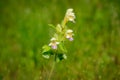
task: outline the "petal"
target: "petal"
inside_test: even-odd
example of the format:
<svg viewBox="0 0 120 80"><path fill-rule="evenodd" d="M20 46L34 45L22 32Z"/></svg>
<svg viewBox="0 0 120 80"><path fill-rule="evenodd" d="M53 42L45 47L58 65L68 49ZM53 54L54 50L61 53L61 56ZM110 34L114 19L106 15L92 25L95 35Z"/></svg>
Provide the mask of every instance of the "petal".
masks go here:
<svg viewBox="0 0 120 80"><path fill-rule="evenodd" d="M71 37L71 38L68 39L71 41L75 40Z"/></svg>
<svg viewBox="0 0 120 80"><path fill-rule="evenodd" d="M59 44L59 42L56 42L56 44Z"/></svg>
<svg viewBox="0 0 120 80"><path fill-rule="evenodd" d="M52 49L57 49L57 46L55 45L50 47L52 47Z"/></svg>
<svg viewBox="0 0 120 80"><path fill-rule="evenodd" d="M55 41L57 39L53 37L52 39L51 37L51 41Z"/></svg>
<svg viewBox="0 0 120 80"><path fill-rule="evenodd" d="M72 33L74 31L70 29L69 29L65 32L68 33Z"/></svg>
<svg viewBox="0 0 120 80"><path fill-rule="evenodd" d="M70 38L70 36L68 35L66 35L66 38Z"/></svg>

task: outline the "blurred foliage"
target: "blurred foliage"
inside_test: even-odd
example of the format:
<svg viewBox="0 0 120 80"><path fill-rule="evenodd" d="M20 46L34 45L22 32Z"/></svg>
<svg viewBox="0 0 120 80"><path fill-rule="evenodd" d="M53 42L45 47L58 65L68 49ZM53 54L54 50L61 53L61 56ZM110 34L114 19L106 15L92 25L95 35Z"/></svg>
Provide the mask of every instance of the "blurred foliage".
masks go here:
<svg viewBox="0 0 120 80"><path fill-rule="evenodd" d="M74 24L68 23L69 26L70 24L75 32L74 41L71 43L66 43L66 46L69 51L67 52L68 59L61 62L57 64L53 73L51 80L120 80L120 43L120 9L119 0L49 0L0 0L0 80L46 80L51 68L52 63L52 59L47 60L42 57L41 53L41 49L44 44L49 43L50 38L52 33L51 28L47 24L53 24L55 25L63 19L65 13L68 8L73 8L75 12L76 16L76 23Z"/></svg>

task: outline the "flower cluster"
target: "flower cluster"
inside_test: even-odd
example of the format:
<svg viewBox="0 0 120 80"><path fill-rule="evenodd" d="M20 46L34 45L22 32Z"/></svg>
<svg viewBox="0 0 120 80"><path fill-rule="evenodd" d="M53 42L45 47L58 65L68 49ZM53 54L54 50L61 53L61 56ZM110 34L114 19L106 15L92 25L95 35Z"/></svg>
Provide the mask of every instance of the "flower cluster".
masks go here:
<svg viewBox="0 0 120 80"><path fill-rule="evenodd" d="M71 41L73 41L73 37L71 37L75 34L73 34L73 30L70 29L66 31L66 38L70 40Z"/></svg>
<svg viewBox="0 0 120 80"><path fill-rule="evenodd" d="M76 22L74 21L75 17L75 14L73 13L73 9L68 9L65 16L66 20L69 21Z"/></svg>
<svg viewBox="0 0 120 80"><path fill-rule="evenodd" d="M59 42L57 42L56 38L53 37L51 40L50 44L48 45L52 47L52 49L57 49L57 44L58 46Z"/></svg>
<svg viewBox="0 0 120 80"><path fill-rule="evenodd" d="M74 21L75 19L75 14L73 13L73 9L68 9L66 13L64 18L63 23L62 25L58 24L57 27L57 31L62 33L64 33L65 37L71 41L73 41L73 37L74 33L73 35L73 30L65 28L67 22L69 21L76 22ZM60 42L57 42L57 39L55 38L54 36L51 40L50 44L48 45L51 46L52 49L57 49L57 46L61 41L58 40ZM64 31L65 29L65 33ZM62 31L63 31L64 32L62 32ZM64 37L64 36L63 35L63 37Z"/></svg>
<svg viewBox="0 0 120 80"><path fill-rule="evenodd" d="M68 9L66 12L65 16L61 24L58 24L55 28L55 26L52 25L52 27L54 27L55 31L56 31L54 35L51 39L49 44L47 48L46 46L47 49L44 48L43 52L44 50L44 55L46 55L47 53L47 57L49 53L50 56L50 52L52 49L53 53L52 54L56 53L54 54L57 55L58 55L59 59L66 59L65 54L59 54L60 51L62 51L62 53L66 52L65 48L64 47L64 43L67 38L69 41L73 41L74 39L73 40L74 33L73 35L73 30L68 28L66 24L68 21L75 23L75 18L76 18L74 13L73 10L74 9Z"/></svg>

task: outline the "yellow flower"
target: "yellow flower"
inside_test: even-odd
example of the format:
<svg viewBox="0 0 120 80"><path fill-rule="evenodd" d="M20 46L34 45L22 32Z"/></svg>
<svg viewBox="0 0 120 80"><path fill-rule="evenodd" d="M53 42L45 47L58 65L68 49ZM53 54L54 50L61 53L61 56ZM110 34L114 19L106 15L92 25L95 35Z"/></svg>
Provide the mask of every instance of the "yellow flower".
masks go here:
<svg viewBox="0 0 120 80"><path fill-rule="evenodd" d="M73 35L73 30L70 29L66 31L66 38L70 40L71 41L73 41L73 37L74 33Z"/></svg>
<svg viewBox="0 0 120 80"><path fill-rule="evenodd" d="M51 37L51 41L49 45L49 47L50 45L52 49L57 49L57 44L58 46L59 42L57 42L57 39L53 37L52 39Z"/></svg>

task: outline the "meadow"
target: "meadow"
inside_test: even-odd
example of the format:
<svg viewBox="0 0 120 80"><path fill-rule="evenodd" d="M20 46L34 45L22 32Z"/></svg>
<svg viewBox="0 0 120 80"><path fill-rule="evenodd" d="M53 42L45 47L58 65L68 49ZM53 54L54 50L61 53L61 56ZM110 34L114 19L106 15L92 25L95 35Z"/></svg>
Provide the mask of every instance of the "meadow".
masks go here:
<svg viewBox="0 0 120 80"><path fill-rule="evenodd" d="M74 30L74 40L70 43L66 41L65 45L68 51L66 54L67 55L67 59L57 63L54 69L50 80L120 80L120 9L119 0L0 0L0 80L47 80L51 70L53 62L53 58L48 59L44 59L41 54L42 46L49 43L53 33L53 29L48 25L51 24L56 25L61 22L68 8L73 8L76 18L74 23L68 23L67 25Z"/></svg>

